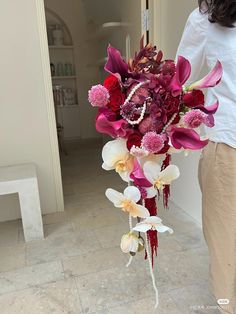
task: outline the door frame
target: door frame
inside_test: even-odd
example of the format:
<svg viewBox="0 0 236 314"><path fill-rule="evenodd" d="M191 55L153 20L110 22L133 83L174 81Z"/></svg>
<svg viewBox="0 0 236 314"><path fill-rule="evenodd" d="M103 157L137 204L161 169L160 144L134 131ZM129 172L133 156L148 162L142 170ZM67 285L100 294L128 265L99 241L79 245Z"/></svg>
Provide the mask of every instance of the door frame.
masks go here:
<svg viewBox="0 0 236 314"><path fill-rule="evenodd" d="M149 0L149 9L150 15L149 13L150 23L150 42L156 45L158 49L162 49L162 40L161 36L162 32L162 21L161 23L162 15L162 0Z"/></svg>
<svg viewBox="0 0 236 314"><path fill-rule="evenodd" d="M64 211L64 203L62 183L61 168L58 142L56 122L55 115L55 110L53 97L51 77L50 64L48 45L47 37L46 22L44 0L35 0L36 9L37 15L37 20L41 58L43 77L44 88L45 94L45 103L47 111L47 117L49 129L49 133L51 150L52 161L52 165L54 180L55 192L57 207L57 211Z"/></svg>

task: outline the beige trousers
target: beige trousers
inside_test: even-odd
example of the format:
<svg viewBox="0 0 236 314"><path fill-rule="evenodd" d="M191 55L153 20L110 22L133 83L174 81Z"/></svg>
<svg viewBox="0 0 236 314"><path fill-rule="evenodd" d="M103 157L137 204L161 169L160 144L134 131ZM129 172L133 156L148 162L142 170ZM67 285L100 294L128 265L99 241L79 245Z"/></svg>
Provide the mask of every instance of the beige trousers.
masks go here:
<svg viewBox="0 0 236 314"><path fill-rule="evenodd" d="M216 143L210 142L208 146L204 148L199 164L199 181L202 193L203 225L204 236L208 246L210 258L210 281L213 292L217 300L222 299L227 299L230 301L229 305L221 305L221 313L227 313L236 314L236 149L222 143Z"/></svg>

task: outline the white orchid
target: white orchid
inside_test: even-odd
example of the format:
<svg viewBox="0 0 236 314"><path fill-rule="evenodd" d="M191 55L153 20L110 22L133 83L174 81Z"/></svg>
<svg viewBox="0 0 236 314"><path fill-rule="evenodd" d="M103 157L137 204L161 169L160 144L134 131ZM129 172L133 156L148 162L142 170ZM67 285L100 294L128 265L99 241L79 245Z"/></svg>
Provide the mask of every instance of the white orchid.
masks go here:
<svg viewBox="0 0 236 314"><path fill-rule="evenodd" d="M102 168L106 170L115 170L120 175L123 180L127 182L131 181L129 175L130 177L130 174L133 169L134 158L129 152L126 146L126 140L124 139L120 139L120 138L115 140L107 142L103 148L102 153L103 163Z"/></svg>
<svg viewBox="0 0 236 314"><path fill-rule="evenodd" d="M165 169L161 172L161 166L155 162L151 161L147 161L144 165L143 170L144 170L144 174L148 181L153 184L153 188L154 188L158 190L162 190L164 186L165 185L169 185L174 180L178 178L180 174L178 167L174 165L170 165Z"/></svg>
<svg viewBox="0 0 236 314"><path fill-rule="evenodd" d="M113 203L115 207L119 208L123 211L129 213L132 217L136 218L137 217L145 218L149 216L150 216L148 209L141 205L137 204L141 197L141 193L140 193L139 189L133 186L132 186L125 188L124 193L121 193L113 189L107 189L105 195L106 193L107 198Z"/></svg>
<svg viewBox="0 0 236 314"><path fill-rule="evenodd" d="M142 241L138 237L136 234L131 231L131 232L128 233L123 235L121 241L120 247L121 247L122 252L127 253L135 253L139 251L139 247L144 245Z"/></svg>
<svg viewBox="0 0 236 314"><path fill-rule="evenodd" d="M144 233L150 230L153 230L163 233L167 231L171 234L173 233L173 229L170 228L162 224L162 220L159 217L155 216L151 216L139 223L132 229L133 231L142 232Z"/></svg>

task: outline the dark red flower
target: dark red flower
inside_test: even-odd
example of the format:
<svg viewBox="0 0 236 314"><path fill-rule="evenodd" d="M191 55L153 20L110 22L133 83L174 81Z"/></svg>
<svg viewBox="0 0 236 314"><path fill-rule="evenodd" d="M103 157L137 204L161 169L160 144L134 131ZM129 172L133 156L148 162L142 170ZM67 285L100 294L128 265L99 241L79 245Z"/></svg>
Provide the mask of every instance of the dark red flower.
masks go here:
<svg viewBox="0 0 236 314"><path fill-rule="evenodd" d="M164 100L164 108L169 119L170 118L174 115L173 114L180 112L179 111L180 101L179 97L173 97L170 93L169 96L168 94Z"/></svg>
<svg viewBox="0 0 236 314"><path fill-rule="evenodd" d="M110 95L110 100L107 106L114 112L119 112L120 110L121 105L124 103L125 99L125 95L118 89L115 89Z"/></svg>
<svg viewBox="0 0 236 314"><path fill-rule="evenodd" d="M103 85L104 85L105 88L111 93L115 90L120 88L120 85L118 79L113 75L109 75L105 80Z"/></svg>
<svg viewBox="0 0 236 314"><path fill-rule="evenodd" d="M163 74L166 75L168 74L172 76L175 74L176 67L174 61L172 60L166 60L164 61L163 61L161 69Z"/></svg>
<svg viewBox="0 0 236 314"><path fill-rule="evenodd" d="M183 97L183 101L186 106L190 108L194 108L195 107L204 105L205 101L204 95L202 91L198 90L194 90L190 92L187 92Z"/></svg>
<svg viewBox="0 0 236 314"><path fill-rule="evenodd" d="M133 146L135 146L140 147L141 145L142 136L140 132L136 131L129 135L129 136L127 140L127 147L129 151Z"/></svg>

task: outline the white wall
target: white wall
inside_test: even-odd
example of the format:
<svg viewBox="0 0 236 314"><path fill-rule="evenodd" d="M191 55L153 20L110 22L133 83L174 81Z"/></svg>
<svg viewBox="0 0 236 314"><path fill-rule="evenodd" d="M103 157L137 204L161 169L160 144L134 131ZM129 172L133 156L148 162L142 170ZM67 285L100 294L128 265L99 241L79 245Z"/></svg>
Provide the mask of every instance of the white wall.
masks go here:
<svg viewBox="0 0 236 314"><path fill-rule="evenodd" d="M56 183L54 178L52 153L51 146L45 92L43 77L43 71L40 50L35 1L29 0L20 1L8 0L1 0L0 21L1 52L0 65L1 72L0 97L0 106L1 110L0 119L0 166L11 165L23 163L32 162L37 165L42 209L44 213L53 212L58 210L56 191ZM5 197L0 197L0 221L21 217L17 197L7 196Z"/></svg>
<svg viewBox="0 0 236 314"><path fill-rule="evenodd" d="M158 21L155 21L155 27L158 28L155 32L155 42L164 52L166 58L175 58L177 48L186 22L188 16L193 9L197 7L197 1L193 0L181 0L177 1L169 0L155 0L155 15ZM180 168L181 176L172 186L171 196L172 200L200 223L201 221L201 195L198 183L198 178L197 174L198 170L198 163L200 152L191 153L186 159L183 155L173 155L173 163L177 164Z"/></svg>

